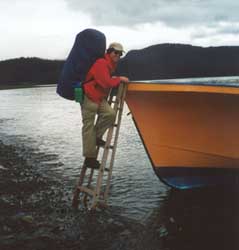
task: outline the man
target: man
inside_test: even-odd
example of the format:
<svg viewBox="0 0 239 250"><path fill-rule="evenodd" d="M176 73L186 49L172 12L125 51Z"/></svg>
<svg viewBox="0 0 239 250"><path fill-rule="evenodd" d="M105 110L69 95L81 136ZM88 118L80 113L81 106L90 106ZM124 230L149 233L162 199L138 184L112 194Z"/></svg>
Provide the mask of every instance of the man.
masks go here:
<svg viewBox="0 0 239 250"><path fill-rule="evenodd" d="M123 46L119 43L111 43L104 57L97 60L90 69L86 76L86 80L84 86L85 97L82 106L82 118L83 126L82 130L83 146L83 156L86 158L84 163L87 167L94 168L99 168L100 164L96 157L97 146L104 146L105 142L101 139L107 129L112 126L115 119L115 112L108 103L106 99L108 95L111 88L116 87L122 82L129 82L128 78L123 76L113 77L112 78L112 74L115 70L118 62L124 51ZM95 117L97 113L98 119L95 125Z"/></svg>

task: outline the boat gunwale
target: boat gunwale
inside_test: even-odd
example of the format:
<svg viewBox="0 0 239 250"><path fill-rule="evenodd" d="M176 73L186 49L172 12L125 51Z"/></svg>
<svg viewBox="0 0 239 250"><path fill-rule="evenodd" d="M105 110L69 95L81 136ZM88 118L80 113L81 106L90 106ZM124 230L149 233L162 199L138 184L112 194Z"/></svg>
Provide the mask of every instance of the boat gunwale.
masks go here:
<svg viewBox="0 0 239 250"><path fill-rule="evenodd" d="M170 82L172 83L166 82L154 82L144 81L146 82L140 81L130 81L128 85L128 92L133 91L160 92L199 92L212 93L231 94L235 94L235 95L239 94L239 86L219 85L200 84L196 83L192 84L192 83L181 83Z"/></svg>

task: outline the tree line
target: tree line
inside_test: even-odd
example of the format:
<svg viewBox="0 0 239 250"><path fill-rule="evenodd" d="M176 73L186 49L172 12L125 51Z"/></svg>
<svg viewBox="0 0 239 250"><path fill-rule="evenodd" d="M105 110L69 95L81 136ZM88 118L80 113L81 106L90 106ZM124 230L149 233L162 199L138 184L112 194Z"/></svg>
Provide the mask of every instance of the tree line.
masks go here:
<svg viewBox="0 0 239 250"><path fill-rule="evenodd" d="M127 76L132 80L149 80L174 78L195 77L226 76L232 76L239 75L239 46L206 47L206 48L195 46L179 44L158 44L139 50L130 50L120 62L116 73ZM41 84L57 84L63 65L65 60L50 60L33 57L34 58L22 58L24 57L2 61L0 61L0 84L18 84L22 83Z"/></svg>
<svg viewBox="0 0 239 250"><path fill-rule="evenodd" d="M2 61L0 63L0 84L15 84L22 83L43 84L52 84L57 83L59 75L63 66L64 61L58 60L49 60L37 58L19 58Z"/></svg>
<svg viewBox="0 0 239 250"><path fill-rule="evenodd" d="M177 78L200 77L223 76L234 76L239 75L239 46L233 46L211 47L203 48L203 47L179 44L158 44L160 45L155 45L139 50L131 50L120 62L117 73L126 75L132 80L147 80L164 79Z"/></svg>

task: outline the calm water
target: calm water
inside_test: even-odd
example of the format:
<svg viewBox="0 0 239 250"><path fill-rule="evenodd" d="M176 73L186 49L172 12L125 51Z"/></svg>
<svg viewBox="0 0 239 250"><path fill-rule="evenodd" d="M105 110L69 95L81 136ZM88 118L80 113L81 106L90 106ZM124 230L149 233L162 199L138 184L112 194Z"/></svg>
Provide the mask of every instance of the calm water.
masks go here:
<svg viewBox="0 0 239 250"><path fill-rule="evenodd" d="M154 246L150 249L238 249L239 220L238 213L238 194L237 190L210 189L176 192L161 183L154 173L133 123L131 116L127 116L128 111L127 106L124 112L116 156L109 202L111 206L130 219L135 219L146 226L142 234L145 246L141 249L147 249L147 242ZM59 181L64 183L65 187L71 192L79 175L79 170L83 160L81 153L82 148L81 135L81 114L79 105L73 102L62 99L55 94L55 86L22 89L0 90L0 140L7 144L15 145L19 148L25 148L22 152L31 163L35 164L36 170ZM238 78L228 78L233 84L238 84ZM222 79L213 79L216 83Z"/></svg>
<svg viewBox="0 0 239 250"><path fill-rule="evenodd" d="M35 153L43 156L38 170L60 179L71 189L79 175L79 170L83 161L81 153L82 149L81 132L81 114L80 107L77 103L65 100L55 94L55 86L50 87L46 87L22 89L2 90L0 93L0 134L1 138L5 143L25 146L34 149ZM125 115L128 111L126 106L122 123L115 162L112 183L112 188L110 198L110 204L121 207L128 216L144 218L153 208L158 206L158 200L165 196L168 188L158 180L154 173L133 123L131 116Z"/></svg>

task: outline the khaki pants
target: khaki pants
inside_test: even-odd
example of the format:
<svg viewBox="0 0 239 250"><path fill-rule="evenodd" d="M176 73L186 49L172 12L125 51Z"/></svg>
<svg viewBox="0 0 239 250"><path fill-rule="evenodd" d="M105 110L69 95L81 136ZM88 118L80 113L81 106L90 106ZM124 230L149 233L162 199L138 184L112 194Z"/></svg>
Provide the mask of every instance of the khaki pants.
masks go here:
<svg viewBox="0 0 239 250"><path fill-rule="evenodd" d="M113 125L115 119L116 113L111 107L106 100L104 100L99 104L95 103L92 101L85 95L84 97L84 101L81 107L82 111L82 121L83 125L82 129L83 151L83 156L86 157L96 157L96 138L101 138L104 134L107 129ZM98 117L96 124L95 123L95 119L97 113Z"/></svg>

